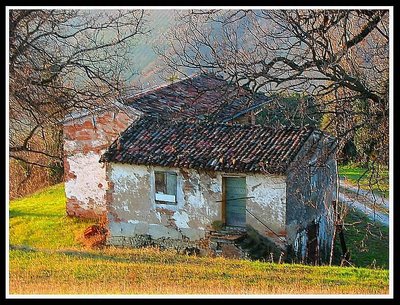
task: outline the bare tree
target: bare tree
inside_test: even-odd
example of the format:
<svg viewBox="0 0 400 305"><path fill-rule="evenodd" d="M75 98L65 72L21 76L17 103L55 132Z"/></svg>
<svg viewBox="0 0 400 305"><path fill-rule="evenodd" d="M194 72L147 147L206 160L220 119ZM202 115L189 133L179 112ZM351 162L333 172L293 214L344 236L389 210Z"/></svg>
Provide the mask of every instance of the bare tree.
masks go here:
<svg viewBox="0 0 400 305"><path fill-rule="evenodd" d="M83 10L49 9L30 10L13 9L9 11L9 124L10 158L42 167L61 167L62 137L59 124L66 114L81 110L90 111L104 107L108 107L123 90L127 79L133 74L130 52L134 46L134 39L145 33L144 24L145 13L141 10L126 11L120 10Z"/></svg>
<svg viewBox="0 0 400 305"><path fill-rule="evenodd" d="M351 141L356 142L360 160L367 164L372 177L376 175L382 165L387 166L389 161L389 16L388 10L358 10L197 10L187 11L180 14L180 24L168 34L169 44L167 48L157 50L163 57L169 74L185 73L192 70L220 74L230 82L245 86L254 93L264 92L272 96L290 97L294 95L299 97L297 107L290 108L309 116L316 114L319 119L317 126L334 134L339 139L337 143L339 153ZM274 99L270 109L278 112L285 99ZM283 115L286 122L295 124L296 115ZM309 98L313 101L309 106L305 101Z"/></svg>
<svg viewBox="0 0 400 305"><path fill-rule="evenodd" d="M11 130L10 148L11 156L20 151L44 154L48 153L30 148L30 141L47 123L56 124L68 111L79 109L91 110L110 102L120 93L127 75L124 70L129 66L129 51L132 39L143 32L143 11L88 11L66 10L10 10L9 21L9 36L10 124Z"/></svg>
<svg viewBox="0 0 400 305"><path fill-rule="evenodd" d="M342 146L362 128L369 128L379 133L364 144L368 147L368 154L382 163L388 163L388 83L389 48L388 11L383 10L210 10L195 10L181 14L181 23L169 35L169 49L159 51L163 56L170 70L183 71L188 68L197 70L221 73L229 80L245 85L255 92L262 91L270 93L286 94L294 92L313 97L317 102L316 111L325 116L324 128L330 128L343 140L338 144Z"/></svg>

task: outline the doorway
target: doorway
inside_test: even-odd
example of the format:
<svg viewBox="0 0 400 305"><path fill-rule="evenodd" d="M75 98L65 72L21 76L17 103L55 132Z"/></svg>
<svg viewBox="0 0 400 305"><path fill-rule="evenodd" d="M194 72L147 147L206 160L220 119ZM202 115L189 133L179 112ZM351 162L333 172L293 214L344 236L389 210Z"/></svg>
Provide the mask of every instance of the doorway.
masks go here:
<svg viewBox="0 0 400 305"><path fill-rule="evenodd" d="M246 223L246 198L247 194L246 185L246 177L224 177L225 207L225 222L227 226L238 227L245 227Z"/></svg>

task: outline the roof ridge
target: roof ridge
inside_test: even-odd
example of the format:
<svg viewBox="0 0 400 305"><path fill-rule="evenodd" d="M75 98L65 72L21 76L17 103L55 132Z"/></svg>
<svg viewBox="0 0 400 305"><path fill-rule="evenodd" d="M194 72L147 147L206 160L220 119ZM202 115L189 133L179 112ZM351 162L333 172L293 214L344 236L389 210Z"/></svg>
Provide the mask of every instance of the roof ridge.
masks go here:
<svg viewBox="0 0 400 305"><path fill-rule="evenodd" d="M259 124L252 124L236 122L209 121L206 119L197 120L193 121L193 118L182 119L176 120L169 120L158 117L152 116L145 116L138 121L145 122L143 121L150 122L156 122L161 124L165 126L170 126L183 124L192 125L196 125L227 126L238 127L247 129L252 128L259 128L273 130L293 130L298 131L306 129L307 130L316 130L323 131L314 126L308 124L303 126L284 126L276 127Z"/></svg>
<svg viewBox="0 0 400 305"><path fill-rule="evenodd" d="M129 99L133 98L138 97L143 94L145 94L156 91L163 88L180 83L181 82L190 79L194 79L194 78L199 76L205 73L198 72L190 75L177 81L170 83L167 82L162 84L156 85L142 90L133 94L124 96L122 99Z"/></svg>

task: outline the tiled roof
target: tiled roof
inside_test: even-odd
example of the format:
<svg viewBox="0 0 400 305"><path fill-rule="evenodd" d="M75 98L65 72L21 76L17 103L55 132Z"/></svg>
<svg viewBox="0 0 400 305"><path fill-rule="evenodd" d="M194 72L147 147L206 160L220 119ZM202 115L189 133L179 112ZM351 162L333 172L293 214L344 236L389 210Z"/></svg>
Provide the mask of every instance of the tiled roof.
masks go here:
<svg viewBox="0 0 400 305"><path fill-rule="evenodd" d="M248 91L243 88L228 84L228 82L216 76L205 74L201 74L196 76L179 81L166 86L159 87L124 99L124 103L150 116L171 119L181 119L205 117L213 119L220 122L229 120L233 117L243 114L268 102L269 98L265 95L259 93L252 97Z"/></svg>
<svg viewBox="0 0 400 305"><path fill-rule="evenodd" d="M290 163L313 131L313 127L274 129L258 125L192 123L183 121L173 123L149 118L143 118L129 127L108 149L101 158L99 162L110 162L190 168L230 172L255 172L284 173Z"/></svg>

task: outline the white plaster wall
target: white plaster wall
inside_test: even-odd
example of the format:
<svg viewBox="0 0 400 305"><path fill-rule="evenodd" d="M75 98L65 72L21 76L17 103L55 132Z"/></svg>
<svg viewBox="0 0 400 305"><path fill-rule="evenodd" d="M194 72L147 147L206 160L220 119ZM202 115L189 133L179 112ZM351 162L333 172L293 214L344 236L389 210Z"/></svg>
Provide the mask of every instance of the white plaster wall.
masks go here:
<svg viewBox="0 0 400 305"><path fill-rule="evenodd" d="M105 204L106 178L106 173L102 163L98 162L101 155L91 152L87 154L79 153L68 157L69 167L70 165L70 171L76 175L76 179L70 179L65 182L65 190L67 198L72 198L74 197L82 203L81 206L84 210L89 208L89 200L93 199L96 205L96 208L105 209ZM99 184L103 185L99 188Z"/></svg>
<svg viewBox="0 0 400 305"><path fill-rule="evenodd" d="M221 200L221 177L213 176L193 170L184 170L184 174L180 169L171 168L111 163L109 177L113 183L112 202L109 208L111 219L109 227L112 236L131 236L137 234L149 234L154 238L166 237L177 238L187 237L192 240L203 238L207 228L213 221L221 218L221 202L216 202ZM172 171L177 173L177 204L164 204L156 203L154 193L154 171ZM147 233L143 233L143 228L147 228Z"/></svg>
<svg viewBox="0 0 400 305"><path fill-rule="evenodd" d="M273 176L257 174L252 174L246 176L247 194L248 197L254 197L247 200L246 208L259 219L266 224L276 233L284 235L286 220L286 177L275 175ZM247 212L246 217L246 223L250 225L260 233L266 233L274 238L273 234L257 220Z"/></svg>
<svg viewBox="0 0 400 305"><path fill-rule="evenodd" d="M149 221L148 217L151 205L150 190L150 172L148 168L144 166L133 166L126 164L113 163L111 169L110 180L114 183L113 190L114 195L113 198L113 202L115 202L112 207L115 212L120 215L123 215L124 219L131 223L139 221Z"/></svg>
<svg viewBox="0 0 400 305"><path fill-rule="evenodd" d="M222 220L222 180L224 176L232 176L224 173L209 173L197 170L122 164L118 163L111 163L109 169L109 178L114 184L111 203L109 208L110 228L111 236L131 236L137 234L148 234L155 238L163 237L180 238L185 236L192 240L203 238L206 230L211 228L212 221ZM246 176L247 196L255 198L247 199L247 208L261 220L278 233L282 233L285 229L286 195L286 184L284 176L277 176L253 175L239 175ZM164 204L156 203L154 195L154 171L172 171L177 173L177 204ZM265 236L266 228L247 213L246 222Z"/></svg>

